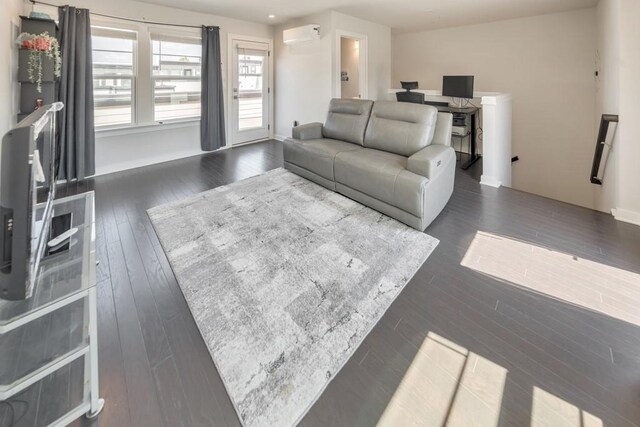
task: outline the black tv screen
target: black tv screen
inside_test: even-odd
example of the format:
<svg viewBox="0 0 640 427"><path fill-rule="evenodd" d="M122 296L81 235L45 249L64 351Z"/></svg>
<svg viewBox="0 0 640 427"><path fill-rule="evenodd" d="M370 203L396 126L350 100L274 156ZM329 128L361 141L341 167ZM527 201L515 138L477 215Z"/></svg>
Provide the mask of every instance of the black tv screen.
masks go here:
<svg viewBox="0 0 640 427"><path fill-rule="evenodd" d="M469 99L473 98L474 88L474 76L443 76L442 95L445 96L460 98L465 98Z"/></svg>
<svg viewBox="0 0 640 427"><path fill-rule="evenodd" d="M31 296L40 260L43 255L48 238L55 190L57 165L55 159L56 148L55 141L55 113L62 108L61 102L38 108L3 136L0 148L1 153L0 182L0 299L15 300L25 299Z"/></svg>

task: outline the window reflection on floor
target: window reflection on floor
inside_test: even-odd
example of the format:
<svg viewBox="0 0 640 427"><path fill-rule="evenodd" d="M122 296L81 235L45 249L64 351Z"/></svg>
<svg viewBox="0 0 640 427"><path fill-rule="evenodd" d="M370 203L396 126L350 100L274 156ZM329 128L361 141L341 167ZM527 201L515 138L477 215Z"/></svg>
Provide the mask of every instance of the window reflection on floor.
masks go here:
<svg viewBox="0 0 640 427"><path fill-rule="evenodd" d="M602 427L603 423L599 418L587 412L582 410L558 397L535 386L533 392L533 396L531 422L531 427L555 426L578 427Z"/></svg>
<svg viewBox="0 0 640 427"><path fill-rule="evenodd" d="M430 331L415 357L379 421L378 426L421 425L425 426L460 425L473 425L494 426L498 423L507 370L500 366Z"/></svg>
<svg viewBox="0 0 640 427"><path fill-rule="evenodd" d="M474 426L491 427L499 425L508 370L501 366L437 334L429 332L415 356L378 422L378 426ZM554 426L577 427L602 427L603 423L599 418L556 396L534 385L532 392L531 413L531 427Z"/></svg>
<svg viewBox="0 0 640 427"><path fill-rule="evenodd" d="M477 232L462 261L462 265L471 269L554 298L616 318L640 326L640 312L637 308L640 304L640 275L628 271L510 238L485 232Z"/></svg>

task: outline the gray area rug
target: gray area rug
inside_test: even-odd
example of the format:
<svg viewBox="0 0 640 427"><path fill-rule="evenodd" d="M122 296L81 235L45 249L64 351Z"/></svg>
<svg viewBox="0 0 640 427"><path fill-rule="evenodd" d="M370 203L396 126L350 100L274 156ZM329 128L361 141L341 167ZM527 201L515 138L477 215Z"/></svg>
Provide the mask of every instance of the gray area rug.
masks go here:
<svg viewBox="0 0 640 427"><path fill-rule="evenodd" d="M283 426L297 424L374 326L417 270L437 246L438 240L285 170L277 169L267 173L196 195L182 201L152 208L148 212L182 290L238 414L245 426Z"/></svg>

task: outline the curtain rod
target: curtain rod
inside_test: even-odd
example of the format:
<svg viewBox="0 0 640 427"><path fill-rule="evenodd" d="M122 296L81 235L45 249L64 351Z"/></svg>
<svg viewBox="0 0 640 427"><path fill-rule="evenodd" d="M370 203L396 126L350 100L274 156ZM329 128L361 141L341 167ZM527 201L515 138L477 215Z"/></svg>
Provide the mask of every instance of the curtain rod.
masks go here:
<svg viewBox="0 0 640 427"><path fill-rule="evenodd" d="M149 21L137 19L102 14L94 12L90 12L91 15L127 21L155 25L159 25L179 27L188 28L201 28L201 26L182 24L175 24ZM61 7L57 5L37 0L29 0L32 5L38 4L43 5L54 7ZM217 26L206 26L209 28L220 28Z"/></svg>

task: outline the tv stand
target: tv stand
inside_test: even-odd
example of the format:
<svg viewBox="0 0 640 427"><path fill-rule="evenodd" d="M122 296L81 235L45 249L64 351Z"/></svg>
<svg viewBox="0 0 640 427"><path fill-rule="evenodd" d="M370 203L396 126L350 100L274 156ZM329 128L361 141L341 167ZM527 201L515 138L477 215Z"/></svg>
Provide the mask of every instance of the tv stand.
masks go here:
<svg viewBox="0 0 640 427"><path fill-rule="evenodd" d="M77 229L66 249L53 253L42 259L34 281L32 297L24 300L0 300L0 401L4 402L0 410L24 411L30 419L36 419L38 425L64 426L83 416L94 419L104 407L104 400L99 398L98 367L94 192L89 192L53 201L53 216ZM38 206L35 216L42 215L43 206Z"/></svg>

